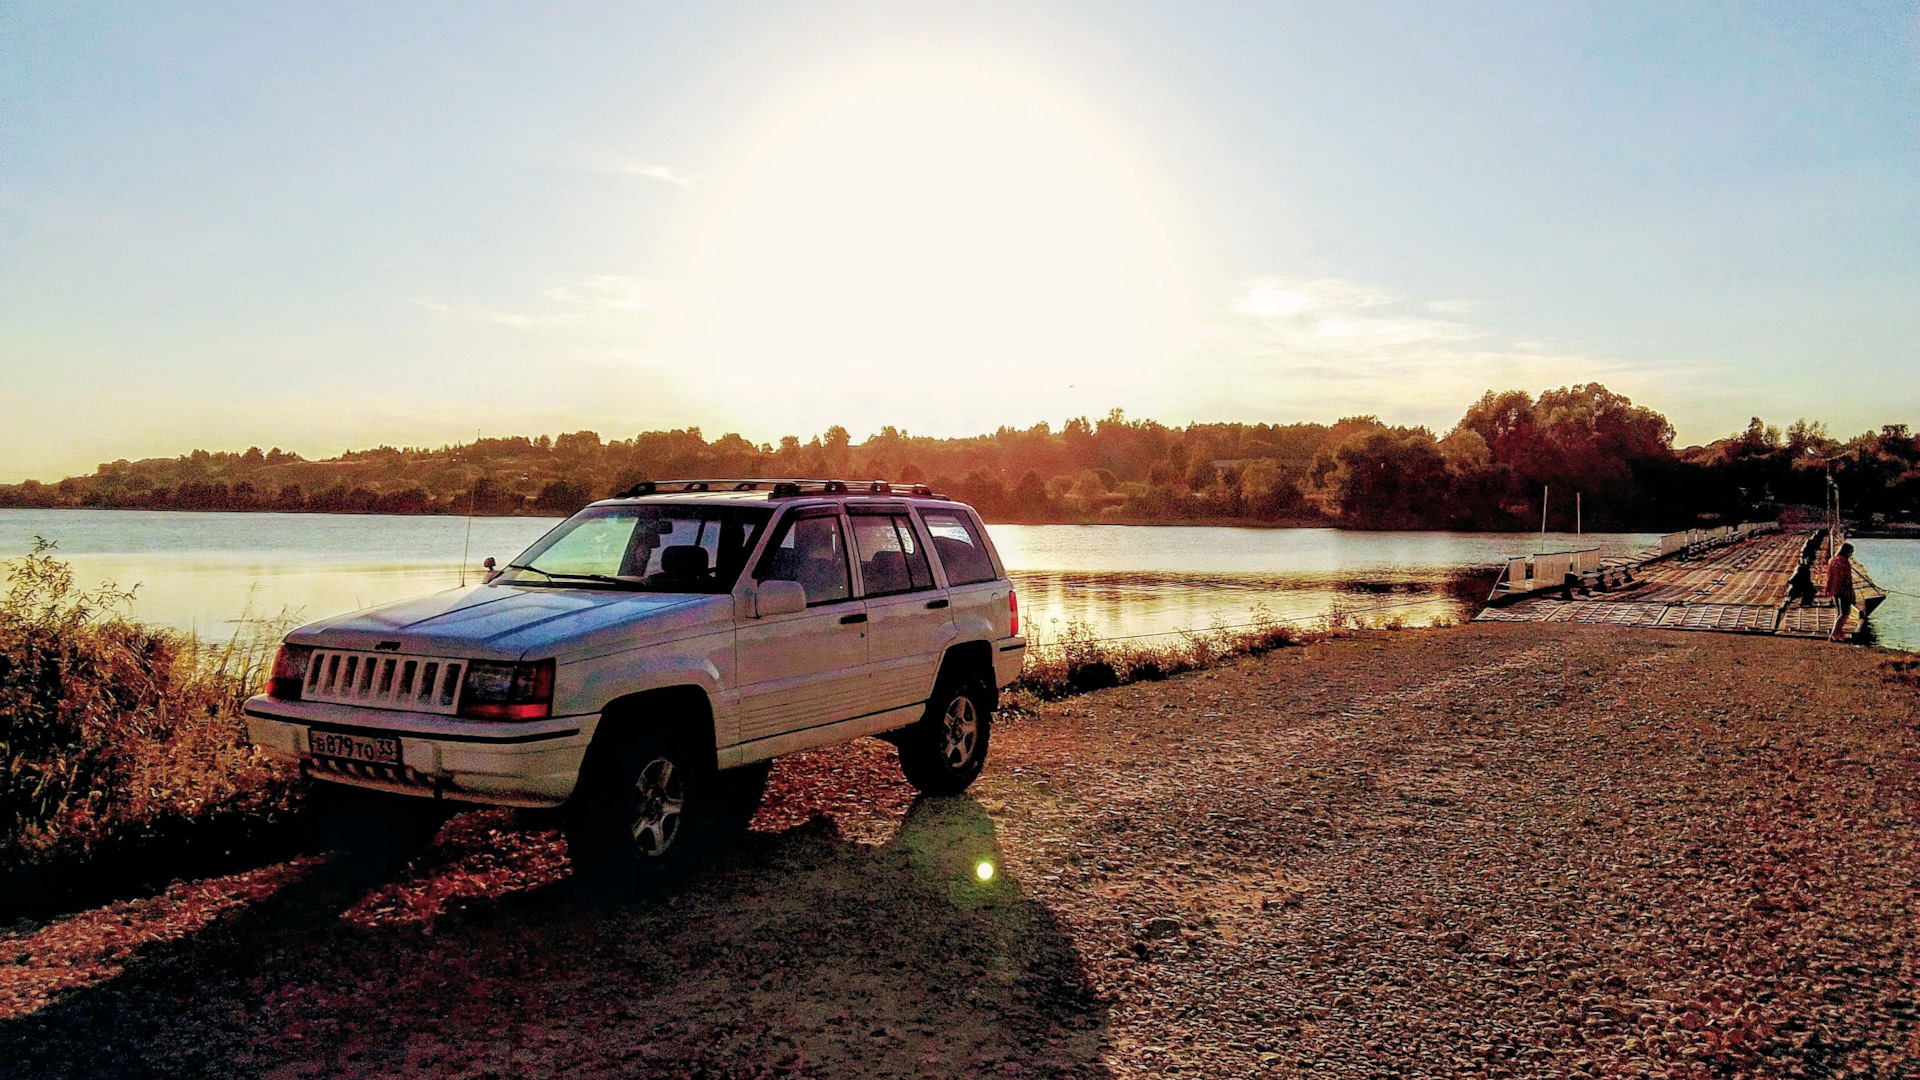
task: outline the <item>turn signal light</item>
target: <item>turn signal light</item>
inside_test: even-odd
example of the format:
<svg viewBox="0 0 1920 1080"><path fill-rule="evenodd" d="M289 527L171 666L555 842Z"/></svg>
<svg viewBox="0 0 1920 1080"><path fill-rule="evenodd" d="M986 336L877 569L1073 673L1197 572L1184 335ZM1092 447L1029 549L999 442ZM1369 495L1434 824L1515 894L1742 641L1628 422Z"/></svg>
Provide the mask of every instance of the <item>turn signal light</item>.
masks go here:
<svg viewBox="0 0 1920 1080"><path fill-rule="evenodd" d="M296 701L301 699L309 661L314 649L308 646L281 644L274 663L268 685L268 696L281 700Z"/></svg>
<svg viewBox="0 0 1920 1080"><path fill-rule="evenodd" d="M530 720L546 718L551 715L555 662L549 659L528 663L503 663L476 661L470 663L464 675L458 716L478 719L501 720Z"/></svg>

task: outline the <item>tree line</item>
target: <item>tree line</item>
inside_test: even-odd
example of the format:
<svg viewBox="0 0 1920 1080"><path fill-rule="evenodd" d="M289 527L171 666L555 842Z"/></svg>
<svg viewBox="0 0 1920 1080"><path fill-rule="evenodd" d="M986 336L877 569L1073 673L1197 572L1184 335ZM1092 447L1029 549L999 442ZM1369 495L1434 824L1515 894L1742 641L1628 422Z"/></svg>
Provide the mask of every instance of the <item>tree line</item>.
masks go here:
<svg viewBox="0 0 1920 1080"><path fill-rule="evenodd" d="M1326 424L1197 423L1176 428L1120 413L961 438L915 436L891 427L856 444L839 425L803 443L797 435L758 445L733 433L708 441L697 427L605 440L596 432L490 438L434 448L379 447L315 461L275 448L104 463L87 476L0 486L0 506L419 514L566 514L642 480L690 477L832 477L922 483L973 504L992 520L1016 522L1237 523L1365 528L1536 529L1541 524L1543 488L1550 527L1571 529L1578 495L1583 527L1594 530L1658 529L1769 516L1788 506L1824 506L1829 482L1839 484L1844 508L1857 519L1912 520L1920 507L1920 444L1903 424L1841 440L1803 419L1782 430L1754 419L1742 433L1678 450L1666 417L1594 382L1532 394L1520 391L1487 392L1444 434L1361 416Z"/></svg>

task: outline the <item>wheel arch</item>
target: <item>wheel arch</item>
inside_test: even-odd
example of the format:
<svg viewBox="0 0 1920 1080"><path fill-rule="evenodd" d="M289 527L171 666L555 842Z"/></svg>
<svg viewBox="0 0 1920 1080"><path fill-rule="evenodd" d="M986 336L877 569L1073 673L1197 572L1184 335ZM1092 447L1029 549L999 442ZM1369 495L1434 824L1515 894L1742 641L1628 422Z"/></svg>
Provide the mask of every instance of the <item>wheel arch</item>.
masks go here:
<svg viewBox="0 0 1920 1080"><path fill-rule="evenodd" d="M985 639L955 643L948 647L943 657L939 673L936 679L936 688L950 685L953 680L970 675L977 676L983 682L989 697L990 709L998 709L999 691L995 674L993 644Z"/></svg>
<svg viewBox="0 0 1920 1080"><path fill-rule="evenodd" d="M605 749L630 733L655 724L678 725L691 744L699 750L702 763L711 768L717 767L717 740L712 703L705 688L696 684L682 684L629 693L608 702L604 707L582 765L583 774L593 767Z"/></svg>

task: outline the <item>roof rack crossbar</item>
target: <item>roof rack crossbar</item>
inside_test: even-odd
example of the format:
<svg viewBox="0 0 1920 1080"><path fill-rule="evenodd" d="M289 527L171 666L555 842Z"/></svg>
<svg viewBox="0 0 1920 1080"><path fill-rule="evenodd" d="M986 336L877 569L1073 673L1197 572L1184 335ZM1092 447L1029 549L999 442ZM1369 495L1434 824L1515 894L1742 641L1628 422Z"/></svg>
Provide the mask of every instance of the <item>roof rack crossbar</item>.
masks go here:
<svg viewBox="0 0 1920 1080"><path fill-rule="evenodd" d="M823 478L686 478L641 481L616 494L615 498L631 498L652 495L726 490L739 491L768 490L772 498L794 497L805 494L843 495L851 494L870 495L906 494L911 497L947 500L948 496L934 491L925 483L902 484L878 479L859 481Z"/></svg>

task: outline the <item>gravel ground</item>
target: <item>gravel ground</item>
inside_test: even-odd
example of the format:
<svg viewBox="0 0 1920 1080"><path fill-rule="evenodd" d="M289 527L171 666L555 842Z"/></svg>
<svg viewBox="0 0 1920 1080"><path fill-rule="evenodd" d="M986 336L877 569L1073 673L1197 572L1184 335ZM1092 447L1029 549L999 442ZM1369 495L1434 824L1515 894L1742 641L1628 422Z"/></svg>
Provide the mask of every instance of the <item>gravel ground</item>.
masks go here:
<svg viewBox="0 0 1920 1080"><path fill-rule="evenodd" d="M1442 631L1365 634L1174 679L1077 697L999 727L990 771L968 798L914 801L885 745L871 741L782 761L753 835L720 866L666 895L615 908L575 900L558 838L500 812L457 818L434 849L398 878L369 888L312 859L172 888L164 895L0 933L0 1056L6 1076L410 1076L1919 1076L1920 712L1911 668L1872 651L1785 639L1497 624Z"/></svg>

